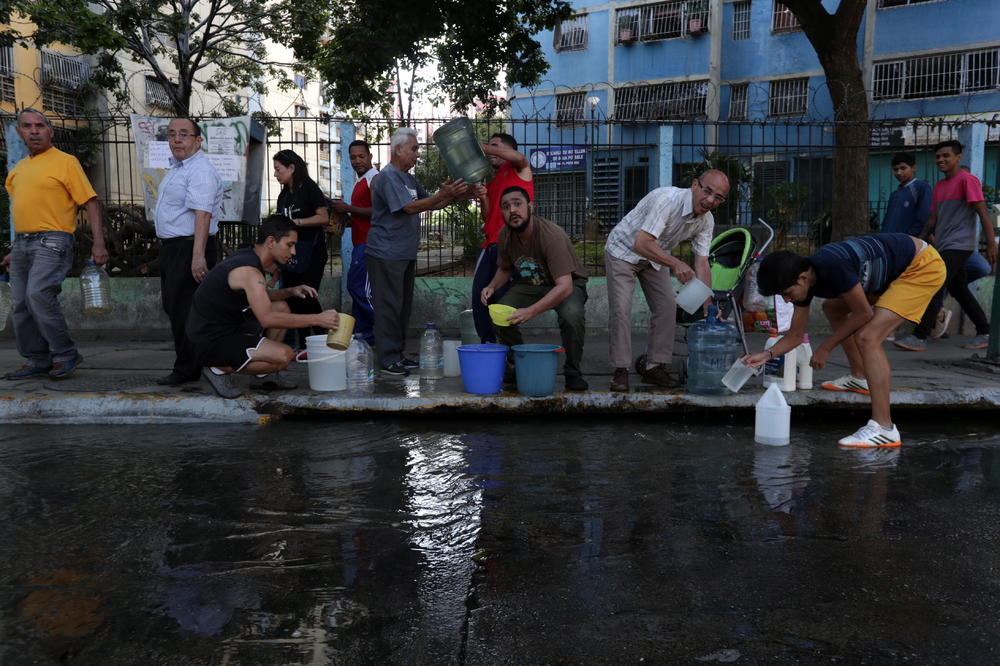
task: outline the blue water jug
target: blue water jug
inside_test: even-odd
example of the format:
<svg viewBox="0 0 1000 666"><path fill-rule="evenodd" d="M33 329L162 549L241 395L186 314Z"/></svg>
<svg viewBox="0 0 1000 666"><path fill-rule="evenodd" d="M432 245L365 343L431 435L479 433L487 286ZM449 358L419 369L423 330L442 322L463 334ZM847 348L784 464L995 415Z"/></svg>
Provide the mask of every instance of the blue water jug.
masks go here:
<svg viewBox="0 0 1000 666"><path fill-rule="evenodd" d="M728 395L732 392L722 384L722 378L741 354L738 332L735 325L717 320L717 307L711 306L707 320L691 325L688 329L688 369L687 390L691 393L703 395Z"/></svg>

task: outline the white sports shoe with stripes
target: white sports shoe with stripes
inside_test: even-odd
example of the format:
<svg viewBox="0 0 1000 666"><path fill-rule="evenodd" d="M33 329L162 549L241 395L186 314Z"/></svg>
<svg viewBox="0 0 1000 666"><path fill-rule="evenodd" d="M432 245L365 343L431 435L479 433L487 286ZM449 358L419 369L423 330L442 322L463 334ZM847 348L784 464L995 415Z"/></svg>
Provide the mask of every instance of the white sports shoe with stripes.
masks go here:
<svg viewBox="0 0 1000 666"><path fill-rule="evenodd" d="M869 420L867 424L861 428L854 434L839 440L838 445L846 447L862 447L866 448L879 447L901 447L901 440L899 432L894 423L891 429L886 429L874 420Z"/></svg>
<svg viewBox="0 0 1000 666"><path fill-rule="evenodd" d="M845 392L854 392L865 395L869 395L870 393L867 380L849 374L833 380L826 382L821 385L822 389Z"/></svg>

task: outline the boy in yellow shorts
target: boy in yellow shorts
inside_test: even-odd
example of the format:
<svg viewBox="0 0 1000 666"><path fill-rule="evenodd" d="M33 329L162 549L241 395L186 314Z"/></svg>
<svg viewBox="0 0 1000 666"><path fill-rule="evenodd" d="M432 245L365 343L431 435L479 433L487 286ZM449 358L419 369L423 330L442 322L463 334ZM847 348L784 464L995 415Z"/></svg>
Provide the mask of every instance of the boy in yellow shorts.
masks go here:
<svg viewBox="0 0 1000 666"><path fill-rule="evenodd" d="M944 283L946 272L944 263L935 249L922 240L905 234L889 233L865 236L846 241L827 244L808 258L786 251L774 252L764 259L758 271L758 286L763 295L778 295L795 305L790 331L770 349L744 357L744 362L754 368L799 346L803 338L813 297L825 298L823 309L834 331L813 353L811 365L818 370L823 368L830 353L838 344L842 345L850 365L850 374L822 385L823 389L870 394L872 410L869 422L852 435L839 439L838 445L850 447L898 447L903 443L890 415L890 368L882 342L905 319L917 323L931 299Z"/></svg>

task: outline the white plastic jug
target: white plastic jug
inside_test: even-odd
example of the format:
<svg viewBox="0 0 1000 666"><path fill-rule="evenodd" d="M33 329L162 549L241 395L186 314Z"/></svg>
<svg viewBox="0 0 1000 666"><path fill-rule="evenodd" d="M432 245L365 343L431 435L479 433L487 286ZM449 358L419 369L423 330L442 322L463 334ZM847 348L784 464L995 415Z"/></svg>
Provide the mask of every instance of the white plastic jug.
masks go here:
<svg viewBox="0 0 1000 666"><path fill-rule="evenodd" d="M689 314L693 314L699 310L713 293L712 289L695 277L688 281L684 286L677 294L676 301L677 306Z"/></svg>
<svg viewBox="0 0 1000 666"><path fill-rule="evenodd" d="M308 363L308 373L310 389L316 391L335 391L347 389L346 358L346 351L332 349L326 345L327 335L323 334L306 337L306 351L308 359L295 358L299 363Z"/></svg>
<svg viewBox="0 0 1000 666"><path fill-rule="evenodd" d="M755 441L762 444L774 446L783 446L789 444L790 436L790 407L787 403L782 392L777 384L771 384L756 404L755 431Z"/></svg>
<svg viewBox="0 0 1000 666"><path fill-rule="evenodd" d="M458 353L458 347L464 343L460 340L443 340L444 367L444 377L457 377L461 375L460 363Z"/></svg>

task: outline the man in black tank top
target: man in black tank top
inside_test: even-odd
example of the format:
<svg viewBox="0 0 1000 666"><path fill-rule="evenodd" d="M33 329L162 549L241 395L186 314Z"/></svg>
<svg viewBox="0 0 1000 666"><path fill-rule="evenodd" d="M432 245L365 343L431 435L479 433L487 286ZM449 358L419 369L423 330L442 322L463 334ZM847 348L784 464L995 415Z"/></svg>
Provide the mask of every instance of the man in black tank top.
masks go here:
<svg viewBox="0 0 1000 666"><path fill-rule="evenodd" d="M211 269L195 293L187 323L187 333L198 361L203 366L203 375L220 397L233 398L242 394L226 376L235 373L262 376L284 370L295 357L292 348L282 343L286 330L311 326L336 330L340 317L335 309L315 314L292 314L286 299L316 297L316 290L308 285L298 285L287 289L267 290L265 274L271 274L295 254L297 232L295 224L284 215L271 215L262 222L258 235L259 241L253 248L237 252ZM260 388L286 388L276 374L267 382L258 383Z"/></svg>

